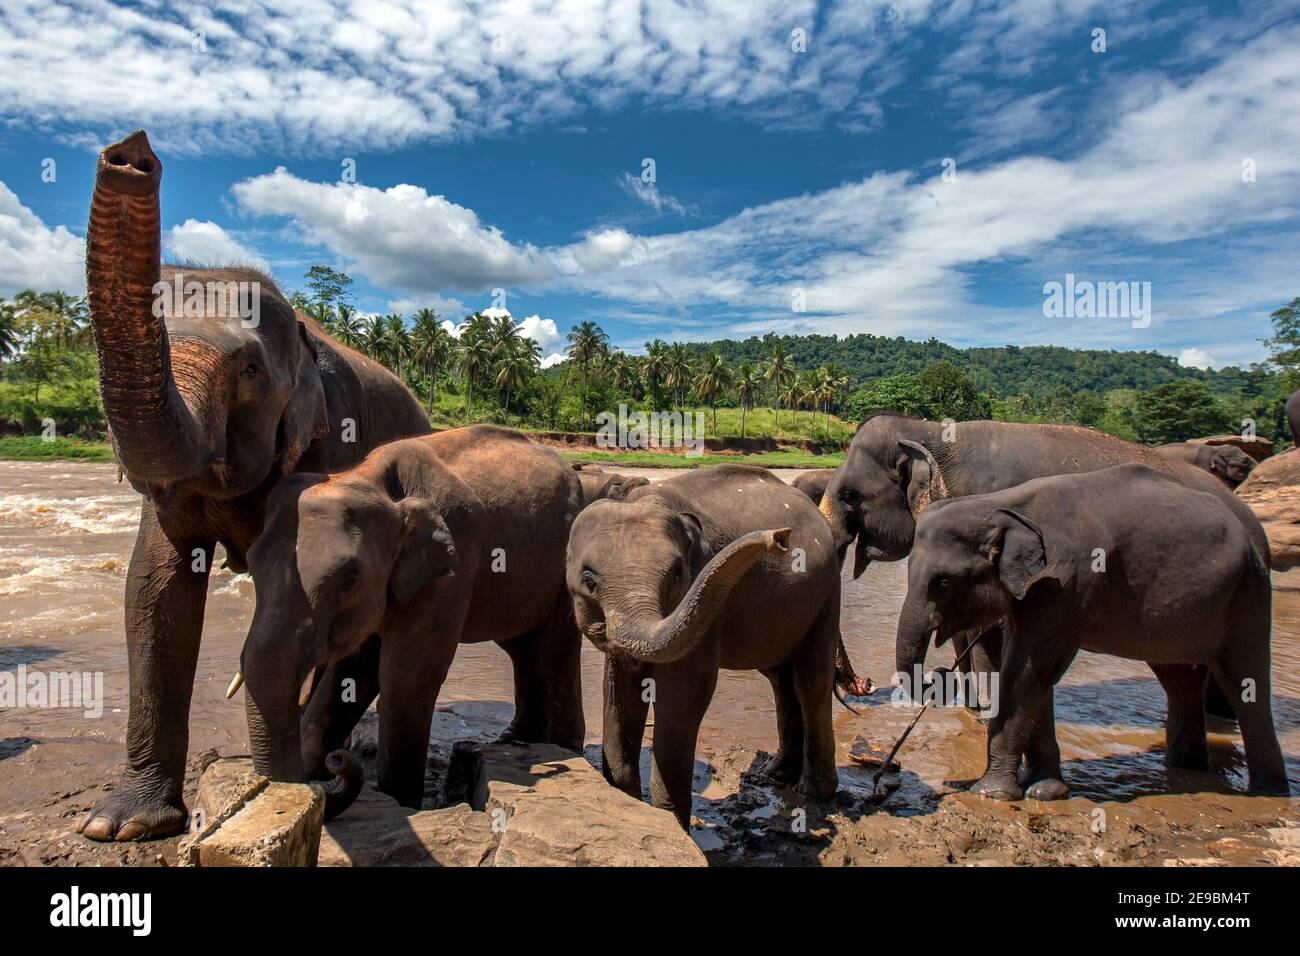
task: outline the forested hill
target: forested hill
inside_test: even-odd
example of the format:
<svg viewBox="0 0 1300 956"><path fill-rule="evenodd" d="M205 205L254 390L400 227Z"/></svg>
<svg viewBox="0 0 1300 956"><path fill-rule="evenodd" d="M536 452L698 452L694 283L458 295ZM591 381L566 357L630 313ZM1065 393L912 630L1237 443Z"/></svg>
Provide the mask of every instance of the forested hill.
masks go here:
<svg viewBox="0 0 1300 956"><path fill-rule="evenodd" d="M1060 391L1104 393L1116 389L1145 389L1182 378L1200 379L1216 394L1240 393L1250 379L1260 375L1233 368L1208 372L1180 367L1173 357L1150 351L1102 351L1043 346L959 349L933 338L923 341L883 337L864 333L842 337L819 335L751 337L742 341L726 340L690 345L691 350L701 355L715 349L733 366L746 362L759 367L772 343L779 342L798 368L816 368L823 365L839 365L860 385L888 376L906 373L915 374L936 362L947 360L965 371L980 390L1001 396L1025 395L1044 397Z"/></svg>

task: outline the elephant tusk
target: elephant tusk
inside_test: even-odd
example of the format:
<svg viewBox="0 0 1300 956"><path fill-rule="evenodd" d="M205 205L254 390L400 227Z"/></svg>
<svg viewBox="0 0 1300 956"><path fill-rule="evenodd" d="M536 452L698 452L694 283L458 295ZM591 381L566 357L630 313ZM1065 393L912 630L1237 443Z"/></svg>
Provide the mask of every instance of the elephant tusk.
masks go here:
<svg viewBox="0 0 1300 956"><path fill-rule="evenodd" d="M242 671L238 671L229 684L225 695L227 700L231 699L244 683L244 676Z"/></svg>
<svg viewBox="0 0 1300 956"><path fill-rule="evenodd" d="M300 707L304 707L310 699L313 688L313 682L316 671L314 666L308 673L304 679L300 689L298 702Z"/></svg>

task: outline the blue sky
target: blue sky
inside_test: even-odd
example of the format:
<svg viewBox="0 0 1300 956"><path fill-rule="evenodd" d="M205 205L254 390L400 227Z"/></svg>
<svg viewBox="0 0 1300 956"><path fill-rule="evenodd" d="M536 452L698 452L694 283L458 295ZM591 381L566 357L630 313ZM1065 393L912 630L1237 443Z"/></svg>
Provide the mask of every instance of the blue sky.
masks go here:
<svg viewBox="0 0 1300 956"><path fill-rule="evenodd" d="M124 4L9 0L0 16L0 296L27 286L82 288L84 226L97 148L143 126L163 161L164 247L177 259L264 264L289 291L313 262L348 270L362 311L436 309L451 321L492 304L492 289L550 355L573 323L593 318L630 352L652 337L696 340L776 331L934 336L957 345L1049 344L1163 351L1188 364L1244 364L1261 359L1268 313L1300 293L1300 3L1195 3L996 0L588 2L584 0L335 4L282 0ZM1155 319L1143 329L1120 319L1045 319L1043 286L1068 274L1095 281L1151 282ZM355 160L356 182L339 181L345 159ZM56 181L41 179L52 158Z"/></svg>

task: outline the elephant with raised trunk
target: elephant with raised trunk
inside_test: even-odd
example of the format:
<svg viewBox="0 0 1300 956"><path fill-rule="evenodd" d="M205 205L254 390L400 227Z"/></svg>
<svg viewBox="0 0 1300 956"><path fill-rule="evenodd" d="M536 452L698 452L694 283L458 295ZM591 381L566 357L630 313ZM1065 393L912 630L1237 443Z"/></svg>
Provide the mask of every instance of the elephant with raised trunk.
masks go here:
<svg viewBox="0 0 1300 956"><path fill-rule="evenodd" d="M418 808L423 795L429 732L437 696L459 643L498 642L515 667L516 713L502 740L549 741L581 753L585 736L579 672L580 639L565 585L564 552L572 522L583 505L577 476L557 454L506 428L478 425L385 444L352 469L334 475L298 474L281 482L269 500L265 530L249 552L258 601L241 662L255 770L277 780L302 781L343 745L355 722L377 696L379 713L378 783L403 805ZM326 816L343 811L357 790L341 781L327 796ZM342 715L334 702L346 699Z"/></svg>
<svg viewBox="0 0 1300 956"><path fill-rule="evenodd" d="M1125 464L1093 472L1035 479L1007 490L934 502L918 519L908 570L908 589L897 631L896 667L905 685L916 691L932 633L938 645L955 633L1004 622L997 710L989 725L987 770L972 790L995 799L1054 799L1066 796L1054 726L1053 689L1080 649L1145 661L1160 674L1169 699L1166 761L1175 767L1208 767L1202 669L1208 668L1222 686L1236 689L1229 697L1241 727L1252 792L1285 794L1289 787L1272 717L1270 661L1271 595L1269 569L1248 530L1217 494L1187 487L1169 475L1140 464Z"/></svg>
<svg viewBox="0 0 1300 956"><path fill-rule="evenodd" d="M770 680L776 700L779 746L766 771L814 799L830 797L837 787L830 708L840 607L840 572L828 527L807 498L762 468L724 464L638 488L624 501L599 501L585 508L574 523L567 552L567 583L580 629L605 655L603 769L612 784L640 799L639 755L650 702L655 708L651 802L674 813L684 828L690 823L692 771L699 728L714 691L719 668L760 671Z"/></svg>
<svg viewBox="0 0 1300 956"><path fill-rule="evenodd" d="M872 560L896 561L910 554L918 516L932 500L1001 491L1037 477L1092 472L1125 462L1141 463L1170 475L1185 486L1215 495L1240 521L1266 564L1270 559L1267 538L1252 510L1218 479L1199 468L1140 445L1083 427L982 421L939 423L886 411L870 417L857 431L845 461L827 486L820 507L832 527L838 548L856 542L853 575L858 578ZM1000 636L994 623L970 652L970 670L985 674L996 668ZM1233 711L1214 686L1209 697L1213 712L1230 717ZM966 650L968 634L953 637L958 655ZM1196 671L1205 679L1205 667Z"/></svg>
<svg viewBox="0 0 1300 956"><path fill-rule="evenodd" d="M80 826L81 833L98 840L131 840L165 836L182 830L186 816L182 799L191 694L199 648L209 573L216 544L223 544L230 567L246 570L246 553L260 532L267 495L285 476L299 470L330 473L358 463L372 447L431 429L410 391L381 366L333 341L311 319L296 313L268 277L250 269L196 269L161 265L160 162L141 130L100 153L86 239L88 299L100 368L100 391L118 463L143 498L139 530L127 577L125 610L130 692L126 775Z"/></svg>

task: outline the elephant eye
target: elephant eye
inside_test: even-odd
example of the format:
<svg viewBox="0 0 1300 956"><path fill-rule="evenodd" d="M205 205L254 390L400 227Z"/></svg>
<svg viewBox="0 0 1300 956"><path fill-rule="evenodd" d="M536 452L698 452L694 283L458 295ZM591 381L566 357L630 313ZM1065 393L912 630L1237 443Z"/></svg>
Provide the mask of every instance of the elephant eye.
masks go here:
<svg viewBox="0 0 1300 956"><path fill-rule="evenodd" d="M597 576L591 569L586 568L582 571L581 578L582 585L590 592L594 592L597 585Z"/></svg>
<svg viewBox="0 0 1300 956"><path fill-rule="evenodd" d="M245 376L254 377L261 371L261 366L256 362L251 362L244 368L243 373Z"/></svg>
<svg viewBox="0 0 1300 956"><path fill-rule="evenodd" d="M948 589L951 583L949 578L945 576L941 576L936 579L936 584L939 589Z"/></svg>
<svg viewBox="0 0 1300 956"><path fill-rule="evenodd" d="M349 567L342 572L339 579L338 586L341 593L348 593L354 590L357 586L359 582L359 573L355 568Z"/></svg>

